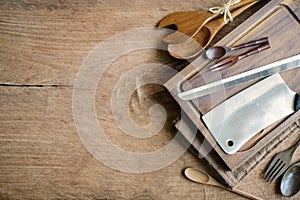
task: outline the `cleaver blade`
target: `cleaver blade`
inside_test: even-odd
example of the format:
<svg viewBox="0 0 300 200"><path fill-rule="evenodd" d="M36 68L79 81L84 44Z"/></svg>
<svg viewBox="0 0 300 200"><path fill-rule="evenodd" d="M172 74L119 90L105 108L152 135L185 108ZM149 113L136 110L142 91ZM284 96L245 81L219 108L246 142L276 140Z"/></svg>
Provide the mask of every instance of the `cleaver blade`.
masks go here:
<svg viewBox="0 0 300 200"><path fill-rule="evenodd" d="M279 120L293 113L300 108L300 97L286 85L280 74L275 74L255 84L244 90L220 104L207 113L202 118L211 133L216 141L225 153L230 154L234 154L251 138L265 128Z"/></svg>

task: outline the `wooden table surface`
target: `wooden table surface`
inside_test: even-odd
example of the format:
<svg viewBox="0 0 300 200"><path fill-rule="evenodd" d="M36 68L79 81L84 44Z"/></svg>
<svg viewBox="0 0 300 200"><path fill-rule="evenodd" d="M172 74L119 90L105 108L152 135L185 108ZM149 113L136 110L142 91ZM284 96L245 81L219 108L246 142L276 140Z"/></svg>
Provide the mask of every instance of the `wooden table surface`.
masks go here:
<svg viewBox="0 0 300 200"><path fill-rule="evenodd" d="M160 19L172 12L204 9L222 4L223 1L165 0L138 1L110 0L65 1L55 0L44 1L38 0L29 0L15 1L3 0L0 4L0 118L0 199L164 199L242 199L244 198L221 189L189 182L182 174L182 170L188 166L206 170L205 164L187 151L178 159L162 169L146 173L128 173L113 169L99 161L90 154L81 141L75 126L72 107L72 93L77 73L82 63L91 51L103 41L115 35L135 28L154 27ZM150 61L175 66L181 63L171 58L167 53L153 50L149 52L134 52L119 58L106 70L97 87L95 106L98 119L103 125L111 142L123 149L135 152L151 152L161 148L171 140L175 131L173 123L180 114L180 110L168 93L160 85L145 86L134 93L130 101L130 114L137 124L144 126L150 121L148 110L153 103L159 103L165 107L168 117L163 129L152 139L139 139L124 134L115 123L110 108L110 99L114 86L121 77L136 66ZM263 180L262 174L272 157L268 157L264 163L253 171L237 188L265 199L282 199L279 190L279 180L270 185ZM278 147L278 152L292 145L300 137L299 133ZM231 28L243 21L248 16L247 15L233 22ZM292 162L300 160L300 151L297 150ZM218 37L219 39L231 29L227 27ZM300 193L289 199L300 199ZM295 1L299 7L299 1Z"/></svg>

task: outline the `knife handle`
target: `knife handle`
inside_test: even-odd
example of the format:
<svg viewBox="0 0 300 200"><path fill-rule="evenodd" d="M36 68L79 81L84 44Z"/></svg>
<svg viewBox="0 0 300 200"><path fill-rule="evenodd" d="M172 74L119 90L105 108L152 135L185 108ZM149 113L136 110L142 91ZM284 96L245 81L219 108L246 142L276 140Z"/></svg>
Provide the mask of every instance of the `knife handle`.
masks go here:
<svg viewBox="0 0 300 200"><path fill-rule="evenodd" d="M295 107L294 105L295 109L295 112L299 110L300 108L300 95L298 94L296 94L295 99Z"/></svg>

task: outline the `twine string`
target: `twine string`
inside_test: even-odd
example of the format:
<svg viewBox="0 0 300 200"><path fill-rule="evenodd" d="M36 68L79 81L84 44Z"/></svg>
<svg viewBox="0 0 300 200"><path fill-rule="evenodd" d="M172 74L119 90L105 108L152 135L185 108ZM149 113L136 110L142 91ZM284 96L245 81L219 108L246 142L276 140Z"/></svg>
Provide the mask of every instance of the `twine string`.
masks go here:
<svg viewBox="0 0 300 200"><path fill-rule="evenodd" d="M209 8L209 11L212 13L217 14L224 15L224 22L227 22L227 18L229 18L230 21L233 21L233 18L230 11L230 7L240 2L242 0L230 0L221 7L215 7Z"/></svg>

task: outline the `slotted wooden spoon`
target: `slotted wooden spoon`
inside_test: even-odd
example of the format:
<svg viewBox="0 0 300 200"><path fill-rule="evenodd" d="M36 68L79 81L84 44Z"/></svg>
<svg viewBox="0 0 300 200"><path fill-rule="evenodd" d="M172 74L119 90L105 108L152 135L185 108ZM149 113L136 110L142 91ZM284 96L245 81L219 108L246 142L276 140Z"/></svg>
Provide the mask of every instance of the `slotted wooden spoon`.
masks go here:
<svg viewBox="0 0 300 200"><path fill-rule="evenodd" d="M213 20L218 17L219 17L219 14L213 14L206 10L202 10L200 11L185 11L175 12L170 14L165 17L159 22L158 27L163 28L172 27L176 27L174 28L178 30L177 31L163 38L163 42L164 41L171 44L179 43L183 42L190 37L191 37L198 31L207 23L212 20ZM231 5L230 11L232 11L236 9L244 6L250 3L258 1L259 0L244 0L239 3L232 6Z"/></svg>
<svg viewBox="0 0 300 200"><path fill-rule="evenodd" d="M229 21L225 22L224 22L223 18L219 18L205 24L194 36L189 38L183 42L181 43L173 44L169 44L168 46L168 50L170 54L174 57L178 59L189 59L194 57L203 51L210 43L215 36ZM233 19L252 6L258 2L259 1L255 1L253 2L248 4L233 11L232 14Z"/></svg>

